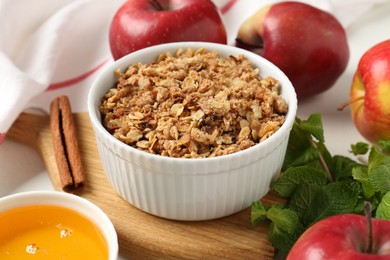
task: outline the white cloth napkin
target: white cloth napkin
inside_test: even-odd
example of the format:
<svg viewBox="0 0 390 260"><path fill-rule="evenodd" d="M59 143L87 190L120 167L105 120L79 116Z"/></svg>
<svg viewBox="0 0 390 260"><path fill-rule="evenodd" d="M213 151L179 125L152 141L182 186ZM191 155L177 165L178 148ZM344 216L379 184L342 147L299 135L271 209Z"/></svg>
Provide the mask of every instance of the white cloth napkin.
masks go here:
<svg viewBox="0 0 390 260"><path fill-rule="evenodd" d="M111 20L116 11L125 0L0 0L0 145L12 124L23 111L33 108L48 112L51 100L58 95L68 95L74 112L86 111L86 99L88 90L99 70L106 65L113 61L109 48L108 39L108 31ZM228 32L228 43L233 44L239 26L243 20L263 6L270 3L281 1L269 0L258 1L248 0L214 0L221 13ZM358 12L353 12L353 17L345 15L352 12L346 12L351 5L356 6L356 0L309 0L303 1L325 10L333 12L340 20L347 27L359 14L368 10L375 1L358 0L360 6Z"/></svg>

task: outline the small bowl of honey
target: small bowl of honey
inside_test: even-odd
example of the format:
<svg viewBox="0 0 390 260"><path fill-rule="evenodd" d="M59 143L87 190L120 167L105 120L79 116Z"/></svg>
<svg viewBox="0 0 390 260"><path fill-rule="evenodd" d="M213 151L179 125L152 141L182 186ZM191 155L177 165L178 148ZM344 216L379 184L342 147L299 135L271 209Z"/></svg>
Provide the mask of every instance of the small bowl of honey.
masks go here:
<svg viewBox="0 0 390 260"><path fill-rule="evenodd" d="M118 258L118 239L114 226L106 214L97 206L88 200L72 194L55 191L33 191L19 193L0 198L0 259L25 259L29 257L36 259L92 259L113 260Z"/></svg>

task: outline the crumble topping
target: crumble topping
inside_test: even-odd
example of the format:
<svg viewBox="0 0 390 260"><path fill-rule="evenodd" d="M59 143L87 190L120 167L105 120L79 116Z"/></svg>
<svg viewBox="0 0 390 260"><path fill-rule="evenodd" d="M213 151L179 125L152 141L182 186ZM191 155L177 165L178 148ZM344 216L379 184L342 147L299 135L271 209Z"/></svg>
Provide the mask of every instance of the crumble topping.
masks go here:
<svg viewBox="0 0 390 260"><path fill-rule="evenodd" d="M253 68L251 62L242 55L225 57L220 56L217 52L203 49L196 50L190 49L179 49L175 54L167 53L160 54L157 59L149 64L131 64L124 73L118 69L114 72L118 81L105 95L101 100L100 110L102 114L104 127L115 137L125 143L143 151L164 156L183 158L202 158L219 156L243 150L263 141L277 131L284 122L288 107L285 101L279 94L279 88L277 79L270 77L260 78L259 68Z"/></svg>

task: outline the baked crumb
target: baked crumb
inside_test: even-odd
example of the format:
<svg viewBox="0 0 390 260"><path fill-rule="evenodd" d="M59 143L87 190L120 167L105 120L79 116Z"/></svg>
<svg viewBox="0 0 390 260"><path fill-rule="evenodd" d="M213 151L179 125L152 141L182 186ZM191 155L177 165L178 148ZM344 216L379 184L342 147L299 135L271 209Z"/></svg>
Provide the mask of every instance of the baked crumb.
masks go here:
<svg viewBox="0 0 390 260"><path fill-rule="evenodd" d="M179 49L174 55L170 53L163 53L153 62L149 64L131 64L124 73L118 69L114 72L117 78L116 83L101 100L100 110L103 118L103 125L113 136L125 143L141 150L158 155L181 158L206 158L229 154L246 149L266 139L278 130L284 122L288 107L285 101L279 94L278 80L271 77L259 78L259 68L253 68L251 62L242 55L225 57L220 56L217 52L203 49L196 50L190 49L185 50Z"/></svg>

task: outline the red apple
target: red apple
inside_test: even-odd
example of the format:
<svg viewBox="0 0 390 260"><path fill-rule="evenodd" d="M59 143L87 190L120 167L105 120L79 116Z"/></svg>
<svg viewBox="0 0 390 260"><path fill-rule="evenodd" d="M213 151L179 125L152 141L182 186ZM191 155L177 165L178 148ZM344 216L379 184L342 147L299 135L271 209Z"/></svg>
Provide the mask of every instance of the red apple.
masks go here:
<svg viewBox="0 0 390 260"><path fill-rule="evenodd" d="M109 41L112 54L114 59L118 59L127 54L146 47L163 43L185 41L203 41L227 44L227 38L226 31L218 10L211 0L126 0L113 17L109 33Z"/></svg>
<svg viewBox="0 0 390 260"><path fill-rule="evenodd" d="M344 214L332 216L317 222L303 233L294 245L287 256L287 260L341 260L386 260L390 259L390 221L379 219L372 219L372 245L371 252L366 252L368 235L367 221L365 216L354 214Z"/></svg>
<svg viewBox="0 0 390 260"><path fill-rule="evenodd" d="M330 88L345 70L349 60L349 48L345 31L337 19L329 13L304 3L294 2L281 2L266 6L247 19L240 27L237 38L237 46L256 52L276 65L287 75L293 84L299 99L303 99L320 93Z"/></svg>
<svg viewBox="0 0 390 260"><path fill-rule="evenodd" d="M358 67L353 79L350 95L350 102L352 118L358 130L364 138L374 143L381 139L390 140L390 40L386 40L372 47L364 53L359 62Z"/></svg>

